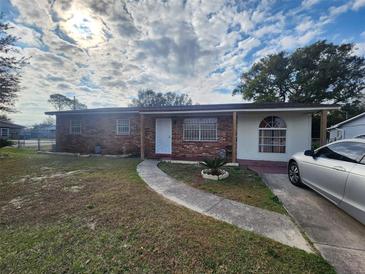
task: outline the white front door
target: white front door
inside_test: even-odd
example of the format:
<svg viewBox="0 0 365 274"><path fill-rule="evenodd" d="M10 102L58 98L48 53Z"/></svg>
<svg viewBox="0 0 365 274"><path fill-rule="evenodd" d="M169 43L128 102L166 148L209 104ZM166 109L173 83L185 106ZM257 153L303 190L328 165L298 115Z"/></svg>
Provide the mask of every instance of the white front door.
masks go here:
<svg viewBox="0 0 365 274"><path fill-rule="evenodd" d="M172 123L170 118L160 118L156 120L155 134L156 138L155 143L155 148L156 154L171 154L172 146Z"/></svg>

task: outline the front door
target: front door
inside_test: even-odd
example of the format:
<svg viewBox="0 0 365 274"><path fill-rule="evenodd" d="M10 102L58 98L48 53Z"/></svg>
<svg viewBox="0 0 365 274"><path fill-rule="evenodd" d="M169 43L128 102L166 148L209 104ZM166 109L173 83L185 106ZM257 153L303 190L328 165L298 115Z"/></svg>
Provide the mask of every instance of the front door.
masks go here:
<svg viewBox="0 0 365 274"><path fill-rule="evenodd" d="M172 146L172 123L170 118L157 118L156 121L155 134L156 138L155 143L155 148L156 154L171 154Z"/></svg>

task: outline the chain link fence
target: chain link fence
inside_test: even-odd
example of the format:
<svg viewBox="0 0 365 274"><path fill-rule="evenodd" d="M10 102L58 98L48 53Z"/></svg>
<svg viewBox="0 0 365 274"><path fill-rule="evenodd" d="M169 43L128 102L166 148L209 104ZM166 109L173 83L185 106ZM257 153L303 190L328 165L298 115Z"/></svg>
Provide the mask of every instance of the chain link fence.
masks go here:
<svg viewBox="0 0 365 274"><path fill-rule="evenodd" d="M11 140L13 144L12 146L14 147L21 148L33 149L37 151L55 151L56 140L54 139L19 139L17 140Z"/></svg>

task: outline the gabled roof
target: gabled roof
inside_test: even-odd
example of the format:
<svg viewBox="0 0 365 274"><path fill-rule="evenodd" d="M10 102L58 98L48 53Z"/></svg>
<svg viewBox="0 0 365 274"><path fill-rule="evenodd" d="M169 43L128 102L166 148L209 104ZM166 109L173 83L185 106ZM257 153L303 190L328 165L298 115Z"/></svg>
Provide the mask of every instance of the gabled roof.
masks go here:
<svg viewBox="0 0 365 274"><path fill-rule="evenodd" d="M332 126L327 129L329 130L341 127L341 126L350 122L358 119L364 116L365 116L365 112L362 113L346 120Z"/></svg>
<svg viewBox="0 0 365 274"><path fill-rule="evenodd" d="M5 120L0 120L0 127L7 128L17 128L19 129L24 128L26 127L16 124L15 124Z"/></svg>
<svg viewBox="0 0 365 274"><path fill-rule="evenodd" d="M89 109L64 111L57 111L45 112L49 115L72 114L102 113L143 113L147 114L158 113L173 113L196 112L223 112L238 111L236 112L245 111L309 111L332 110L339 109L339 106L334 104L313 104L291 103L238 103L234 104L211 104L199 105L177 106L144 107L130 107L108 108Z"/></svg>

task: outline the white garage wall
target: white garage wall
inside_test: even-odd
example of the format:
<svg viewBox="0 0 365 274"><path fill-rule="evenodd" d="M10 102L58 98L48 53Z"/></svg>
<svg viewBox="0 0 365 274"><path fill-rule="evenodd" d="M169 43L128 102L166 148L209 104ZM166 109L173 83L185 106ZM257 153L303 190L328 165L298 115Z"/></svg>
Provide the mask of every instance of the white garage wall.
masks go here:
<svg viewBox="0 0 365 274"><path fill-rule="evenodd" d="M277 113L261 112L259 113L242 113L238 114L237 135L237 155L238 159L251 160L283 161L287 161L291 155L297 152L306 150L311 148L311 125L312 121L311 114L299 112L287 112ZM285 121L287 126L286 141L286 153L265 153L259 152L259 124L265 117L273 115L281 117Z"/></svg>
<svg viewBox="0 0 365 274"><path fill-rule="evenodd" d="M347 123L340 127L344 130L344 138L346 138L347 139L356 137L356 136L365 134L365 116L364 116L352 121Z"/></svg>

